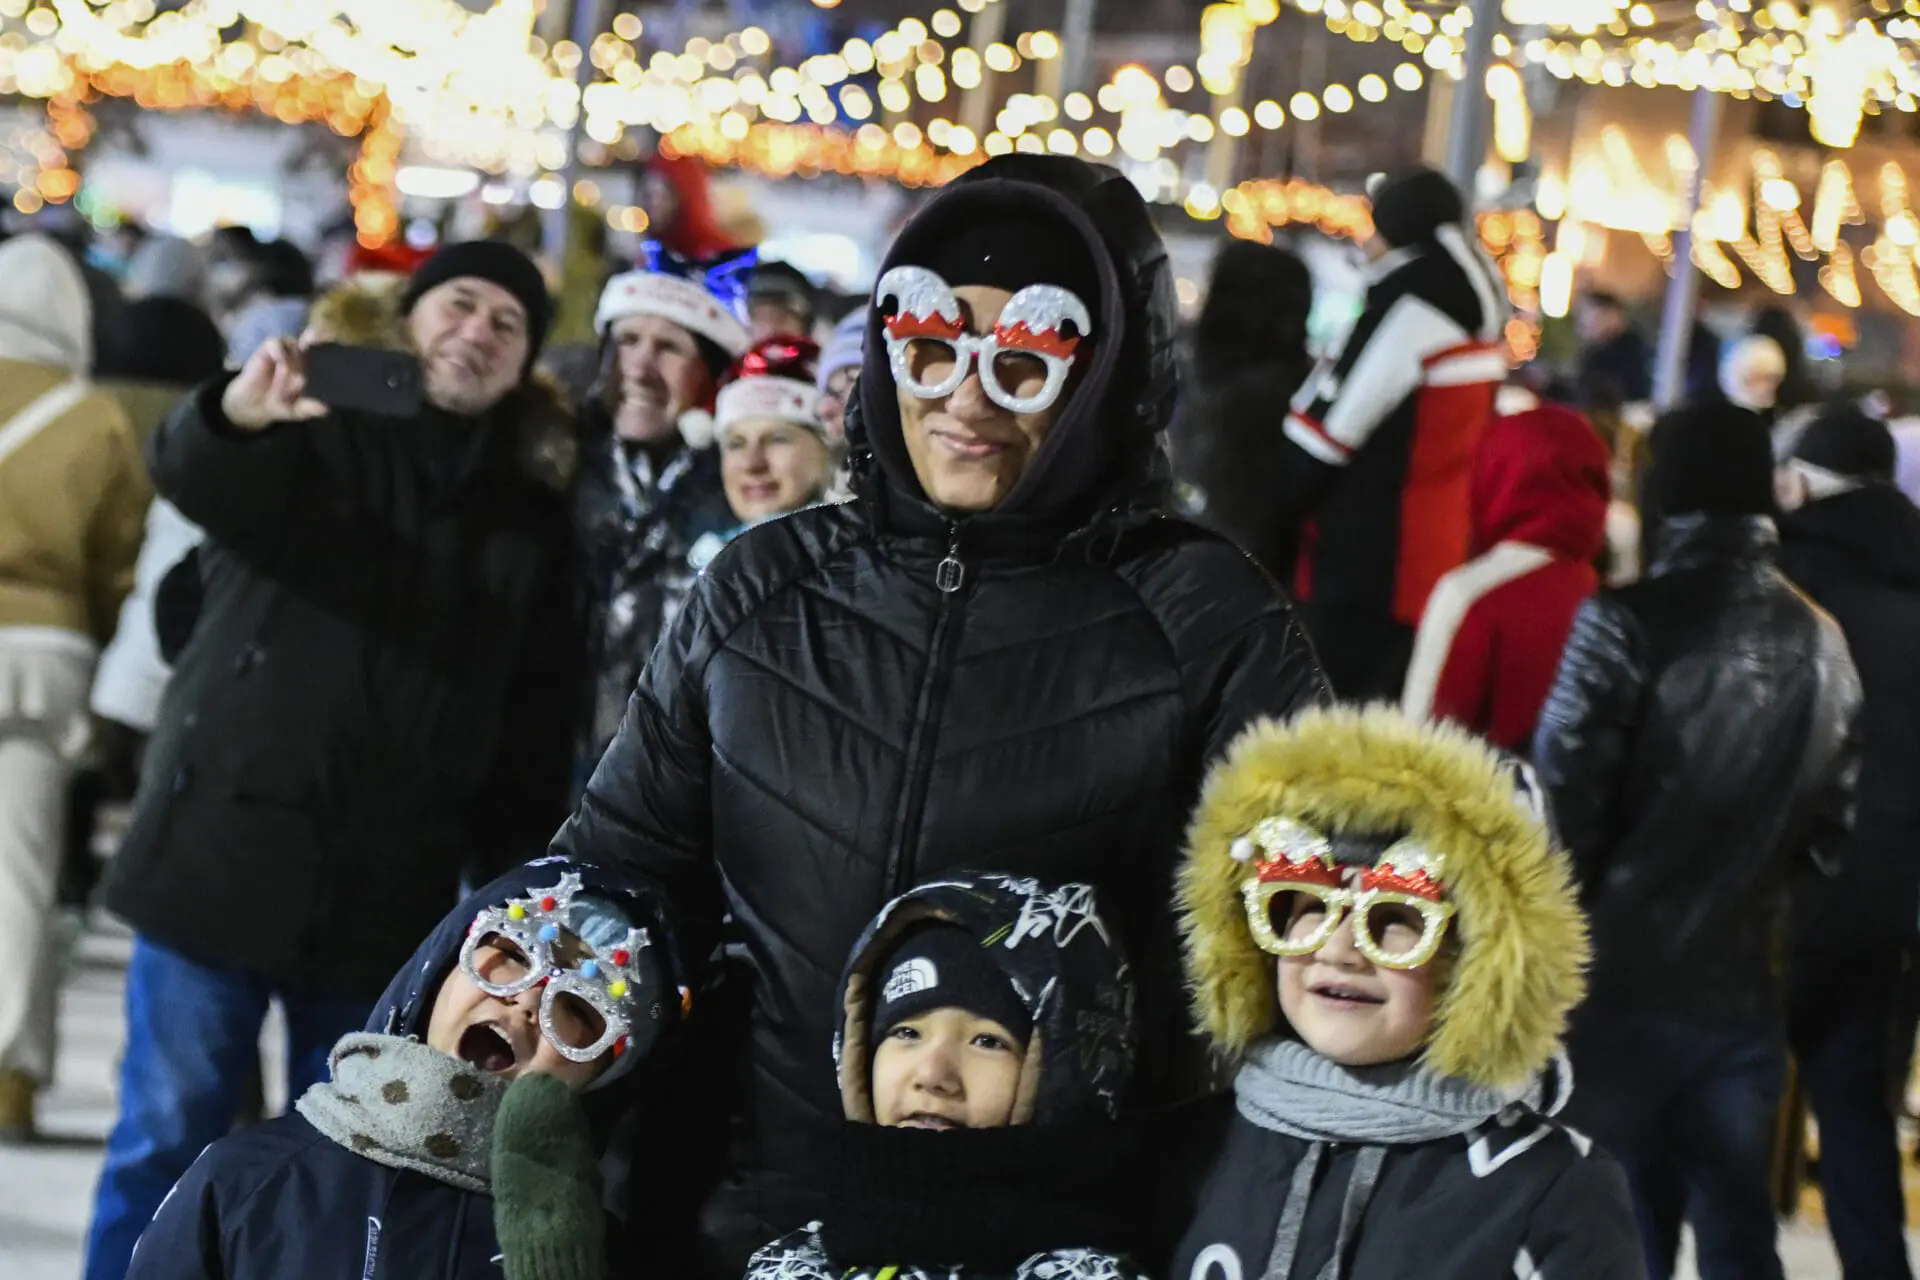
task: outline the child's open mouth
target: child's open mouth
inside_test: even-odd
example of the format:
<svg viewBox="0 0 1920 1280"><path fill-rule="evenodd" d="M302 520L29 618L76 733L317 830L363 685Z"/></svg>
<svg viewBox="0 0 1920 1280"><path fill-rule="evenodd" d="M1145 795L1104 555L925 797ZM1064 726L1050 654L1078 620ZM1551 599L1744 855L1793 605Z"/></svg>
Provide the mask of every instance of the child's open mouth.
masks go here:
<svg viewBox="0 0 1920 1280"><path fill-rule="evenodd" d="M966 1127L959 1122L945 1117L922 1113L916 1113L901 1121L898 1127L915 1128L944 1131L956 1130Z"/></svg>
<svg viewBox="0 0 1920 1280"><path fill-rule="evenodd" d="M1335 1006L1355 1009L1383 1005L1385 1000L1357 987L1338 983L1318 983L1310 987L1310 993L1320 999Z"/></svg>
<svg viewBox="0 0 1920 1280"><path fill-rule="evenodd" d="M494 1024L482 1023L469 1027L462 1035L457 1045L459 1059L490 1073L508 1072L516 1065L517 1055L512 1043L503 1031Z"/></svg>

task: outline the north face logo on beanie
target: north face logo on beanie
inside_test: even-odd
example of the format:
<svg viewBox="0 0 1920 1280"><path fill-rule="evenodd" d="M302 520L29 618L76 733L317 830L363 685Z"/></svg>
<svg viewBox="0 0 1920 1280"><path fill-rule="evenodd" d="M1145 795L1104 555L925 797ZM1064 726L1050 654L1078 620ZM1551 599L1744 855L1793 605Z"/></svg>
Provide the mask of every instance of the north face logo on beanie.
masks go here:
<svg viewBox="0 0 1920 1280"><path fill-rule="evenodd" d="M910 995L934 989L939 985L939 973L931 960L925 957L914 957L903 962L893 970L883 989L883 1000L888 1004Z"/></svg>

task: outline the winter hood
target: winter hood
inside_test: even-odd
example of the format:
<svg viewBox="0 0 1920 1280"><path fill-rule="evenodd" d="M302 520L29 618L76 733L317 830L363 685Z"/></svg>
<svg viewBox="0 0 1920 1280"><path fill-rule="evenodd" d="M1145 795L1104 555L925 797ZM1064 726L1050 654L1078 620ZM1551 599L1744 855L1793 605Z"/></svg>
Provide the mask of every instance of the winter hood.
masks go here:
<svg viewBox="0 0 1920 1280"><path fill-rule="evenodd" d="M1133 984L1117 936L1099 913L1093 888L1081 884L1053 886L1000 873L960 873L910 891L885 907L857 941L842 979L839 1020L834 1041L835 1064L847 1120L873 1124L871 1025L876 984L886 979L875 968L899 938L914 925L936 919L959 927L979 941L1032 1015L1033 1024L1011 1122L1016 1125L1114 1116L1131 1077L1135 1052Z"/></svg>
<svg viewBox="0 0 1920 1280"><path fill-rule="evenodd" d="M23 235L0 243L0 276L8 285L0 294L0 359L52 366L77 376L86 375L92 363L91 309L85 280L77 264L55 241L42 235Z"/></svg>
<svg viewBox="0 0 1920 1280"><path fill-rule="evenodd" d="M1539 1076L1557 1052L1568 1014L1583 996L1590 944L1566 857L1553 846L1531 772L1457 727L1413 723L1388 707L1310 710L1287 724L1263 720L1248 728L1209 775L1192 825L1177 890L1188 978L1197 1022L1219 1052L1235 1060L1260 1037L1287 1033L1278 1002L1275 958L1255 945L1241 888L1256 872L1257 862L1241 858L1273 844L1259 829L1270 818L1298 824L1345 849L1379 850L1405 838L1420 847L1455 914L1450 925L1455 948L1423 1061L1435 1071L1479 1085L1506 1088Z"/></svg>
<svg viewBox="0 0 1920 1280"><path fill-rule="evenodd" d="M1176 375L1176 305L1166 249L1135 187L1115 170L1069 157L1013 155L994 158L955 179L918 212L896 238L879 270L881 278L896 265L924 263L945 239L970 223L1011 213L1063 225L1087 245L1100 283L1098 300L1085 299L1093 315L1092 350L1077 386L1025 475L990 515L1032 517L1085 513L1154 478L1158 436L1170 418ZM879 300L868 313L862 373L846 427L854 450L869 450L890 488L919 502L925 499L905 447Z"/></svg>
<svg viewBox="0 0 1920 1280"><path fill-rule="evenodd" d="M653 963L647 979L655 988L648 1010L657 1030L652 1053L657 1055L662 1040L678 1026L692 997L687 992L690 972L665 901L648 880L616 868L605 868L575 859L548 857L525 864L469 895L441 921L392 980L369 1016L365 1031L424 1040L440 988L455 967L463 944L479 913L554 886L569 872L580 875L583 890L611 899L637 927L647 931L650 945L640 954ZM636 1084L648 1077L645 1058L603 1087L580 1095L597 1134L604 1138L613 1122L631 1104ZM634 1035L637 1044L642 1032L636 1023Z"/></svg>
<svg viewBox="0 0 1920 1280"><path fill-rule="evenodd" d="M1605 520L1611 497L1610 458L1606 445L1584 417L1570 409L1543 403L1523 412L1493 419L1486 429L1474 455L1471 489L1473 528L1472 552L1478 556L1504 540L1525 543L1583 562L1595 559L1605 545Z"/></svg>
<svg viewBox="0 0 1920 1280"><path fill-rule="evenodd" d="M1783 516L1779 523L1783 564L1791 573L1807 557L1828 554L1862 566L1864 572L1888 585L1909 591L1920 590L1920 513L1899 490L1888 484L1880 483L1815 501Z"/></svg>

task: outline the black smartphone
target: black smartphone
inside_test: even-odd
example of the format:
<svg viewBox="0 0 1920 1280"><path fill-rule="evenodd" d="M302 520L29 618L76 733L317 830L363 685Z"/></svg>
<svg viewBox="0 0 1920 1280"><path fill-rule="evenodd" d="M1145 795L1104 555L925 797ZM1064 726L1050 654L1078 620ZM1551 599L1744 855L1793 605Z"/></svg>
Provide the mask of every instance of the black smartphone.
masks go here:
<svg viewBox="0 0 1920 1280"><path fill-rule="evenodd" d="M424 402L424 376L418 357L407 352L338 344L320 344L304 351L305 395L331 407L397 417L409 417L419 412Z"/></svg>

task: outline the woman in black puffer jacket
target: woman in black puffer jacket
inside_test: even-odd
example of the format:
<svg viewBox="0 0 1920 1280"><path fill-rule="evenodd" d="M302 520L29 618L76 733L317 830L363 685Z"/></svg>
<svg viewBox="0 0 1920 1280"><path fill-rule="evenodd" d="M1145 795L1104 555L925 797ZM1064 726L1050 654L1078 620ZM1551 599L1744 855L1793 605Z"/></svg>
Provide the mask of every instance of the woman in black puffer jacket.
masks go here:
<svg viewBox="0 0 1920 1280"><path fill-rule="evenodd" d="M1199 1079L1183 1008L1169 895L1184 828L1204 771L1248 721L1326 699L1325 682L1279 588L1230 542L1164 514L1163 431L1174 377L1172 288L1164 248L1136 191L1115 171L1064 158L1008 156L980 166L933 199L900 234L883 267L851 429L858 501L802 511L751 529L715 558L645 671L622 726L555 848L649 873L695 929L694 954L724 940L734 998L707 1001L706 1039L719 1042L698 1077L730 1119L724 1170L699 1211L707 1274L738 1276L753 1248L819 1216L818 1192L805 1177L814 1136L842 1115L828 1072L835 976L848 949L879 906L926 878L982 862L1024 877L1095 884L1138 967L1145 1052L1133 1100L1164 1102ZM998 320L984 366L960 367Z"/></svg>

